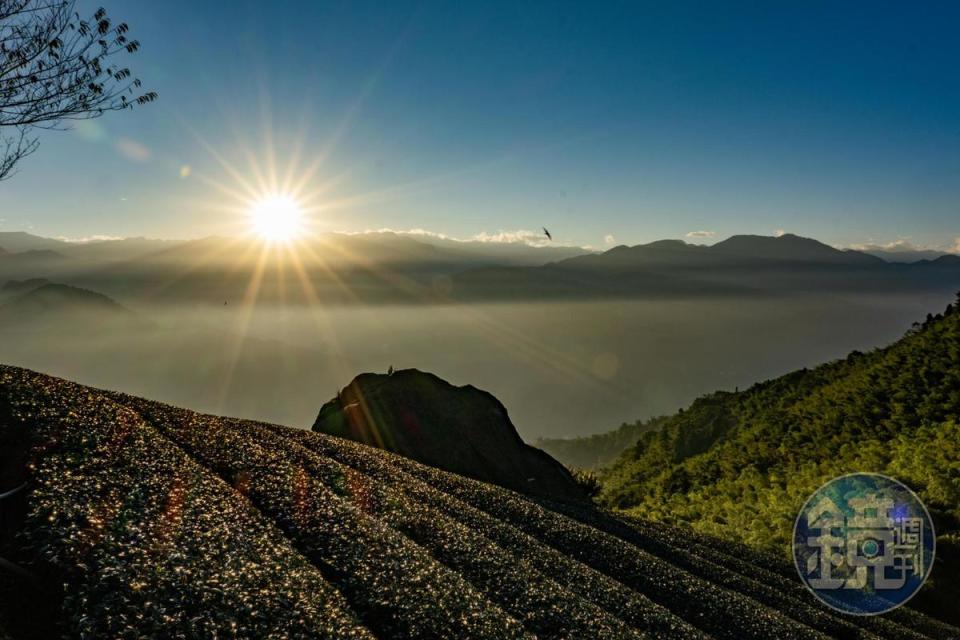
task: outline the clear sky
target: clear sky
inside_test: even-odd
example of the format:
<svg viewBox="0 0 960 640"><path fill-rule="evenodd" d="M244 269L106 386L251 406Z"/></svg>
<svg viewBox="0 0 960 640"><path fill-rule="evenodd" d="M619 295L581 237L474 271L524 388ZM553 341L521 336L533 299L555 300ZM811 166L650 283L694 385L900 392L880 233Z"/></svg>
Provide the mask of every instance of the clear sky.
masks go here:
<svg viewBox="0 0 960 640"><path fill-rule="evenodd" d="M98 0L79 4L87 13L102 2L115 18L127 21L144 47L128 63L161 100L137 111L114 113L66 133L44 132L39 152L22 163L20 173L0 186L0 230L27 230L49 236L136 235L178 238L233 233L239 221L214 183L232 188L253 180L251 161L268 168L271 145L281 174L292 164L295 177L320 161L305 190L338 205L318 214L317 227L333 230L422 228L458 237L548 226L560 241L601 247L610 242L631 244L700 232L701 241L741 232L770 234L782 229L841 245L909 239L913 244L948 247L960 236L960 41L957 3L799 3L569 2L387 2L300 0ZM215 156L240 171L232 177Z"/></svg>

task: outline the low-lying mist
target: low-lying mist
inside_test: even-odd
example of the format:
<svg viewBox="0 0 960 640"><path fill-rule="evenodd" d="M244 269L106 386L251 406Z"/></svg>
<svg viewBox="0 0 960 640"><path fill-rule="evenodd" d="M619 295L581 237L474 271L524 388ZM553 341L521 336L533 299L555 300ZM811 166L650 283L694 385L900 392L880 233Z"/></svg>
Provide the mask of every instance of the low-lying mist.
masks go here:
<svg viewBox="0 0 960 640"><path fill-rule="evenodd" d="M892 296L819 295L736 299L555 303L327 307L159 306L148 308L131 307L141 322L117 321L108 310L84 319L47 317L43 321L0 328L0 360L101 387L115 389L203 411L310 427L320 406L359 372L412 367L430 371L456 384L471 384L494 393L506 406L525 439L589 434L613 429L622 422L674 411L702 393L745 386L778 374L891 342L928 312L942 310L951 295L921 294Z"/></svg>

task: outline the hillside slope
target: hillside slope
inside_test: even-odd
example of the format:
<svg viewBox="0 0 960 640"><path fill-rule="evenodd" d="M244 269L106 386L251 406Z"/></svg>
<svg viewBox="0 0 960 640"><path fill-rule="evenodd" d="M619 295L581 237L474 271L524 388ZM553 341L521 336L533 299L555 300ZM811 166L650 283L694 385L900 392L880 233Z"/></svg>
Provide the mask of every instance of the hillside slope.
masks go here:
<svg viewBox="0 0 960 640"><path fill-rule="evenodd" d="M787 547L796 514L805 499L821 484L838 475L857 471L884 473L898 478L916 490L931 512L938 534L938 552L947 569L938 573L940 583L949 582L949 592L960 593L960 572L956 565L960 534L960 303L916 326L903 339L888 347L867 353L852 352L846 359L811 369L800 370L737 393L718 392L702 398L668 420L661 430L646 434L605 472L602 499L607 506L668 522L689 524L701 531L737 539L781 553Z"/></svg>
<svg viewBox="0 0 960 640"><path fill-rule="evenodd" d="M20 592L31 594L26 607L0 605L0 637L38 637L36 608L55 599L59 588L45 589L42 585L64 585L59 620L41 619L72 637L189 637L362 638L771 638L960 638L960 631L904 608L881 618L841 618L817 605L781 562L744 555L742 549L655 524L617 519L591 509L542 505L510 491L427 467L398 456L330 436L259 423L204 415L123 395L99 391L21 369L2 367L0 371L0 448L3 490L28 482L12 503L4 503L0 556L30 568L39 585L22 578ZM7 582L19 575L0 569Z"/></svg>

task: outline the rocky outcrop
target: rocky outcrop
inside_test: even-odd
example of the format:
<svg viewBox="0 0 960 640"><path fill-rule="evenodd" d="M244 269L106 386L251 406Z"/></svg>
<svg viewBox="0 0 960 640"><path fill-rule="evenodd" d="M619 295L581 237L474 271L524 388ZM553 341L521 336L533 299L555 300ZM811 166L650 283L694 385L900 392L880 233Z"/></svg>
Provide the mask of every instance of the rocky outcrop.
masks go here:
<svg viewBox="0 0 960 640"><path fill-rule="evenodd" d="M586 497L566 468L544 452L523 442L509 418L506 408L491 394L471 386L456 387L432 374L409 369L386 374L362 373L321 409L312 430L349 439L400 454L428 465L502 486L528 495L565 501L584 501Z"/></svg>

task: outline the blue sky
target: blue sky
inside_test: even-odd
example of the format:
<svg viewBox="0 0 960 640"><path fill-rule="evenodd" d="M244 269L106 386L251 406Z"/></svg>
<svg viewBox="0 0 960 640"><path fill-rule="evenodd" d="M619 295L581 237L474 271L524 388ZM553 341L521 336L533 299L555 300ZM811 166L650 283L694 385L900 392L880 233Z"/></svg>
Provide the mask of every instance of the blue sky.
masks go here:
<svg viewBox="0 0 960 640"><path fill-rule="evenodd" d="M886 3L701 3L393 2L102 0L114 17L127 21L144 48L128 63L161 100L137 111L110 114L68 132L44 132L39 152L22 163L20 174L0 185L0 230L24 229L50 236L139 235L180 238L237 232L245 222L235 209L244 206L216 189L254 180L248 156L266 167L271 146L282 171L301 148L294 176L322 158L307 188L316 204L338 203L316 214L316 228L342 230L423 228L461 238L504 230L550 228L560 241L602 247L608 241L631 244L703 231L718 239L736 233L796 232L840 245L905 241L921 246L950 247L960 235L960 110L958 5ZM232 177L216 156L240 172ZM100 3L80 1L87 12Z"/></svg>

